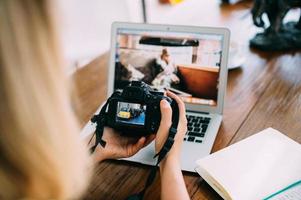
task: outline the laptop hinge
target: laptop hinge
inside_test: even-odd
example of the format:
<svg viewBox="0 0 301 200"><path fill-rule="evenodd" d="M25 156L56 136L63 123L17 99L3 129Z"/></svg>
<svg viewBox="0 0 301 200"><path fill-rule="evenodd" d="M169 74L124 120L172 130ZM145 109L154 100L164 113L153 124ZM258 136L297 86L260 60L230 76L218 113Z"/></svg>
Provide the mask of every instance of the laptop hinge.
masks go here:
<svg viewBox="0 0 301 200"><path fill-rule="evenodd" d="M198 111L186 110L188 112L201 114L205 114L209 115L209 112L204 112Z"/></svg>

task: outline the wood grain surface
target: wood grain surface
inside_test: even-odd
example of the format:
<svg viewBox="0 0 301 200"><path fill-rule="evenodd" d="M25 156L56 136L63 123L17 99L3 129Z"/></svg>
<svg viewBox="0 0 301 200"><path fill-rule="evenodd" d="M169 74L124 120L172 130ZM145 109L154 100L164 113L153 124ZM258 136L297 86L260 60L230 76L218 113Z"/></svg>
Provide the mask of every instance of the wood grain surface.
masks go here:
<svg viewBox="0 0 301 200"><path fill-rule="evenodd" d="M282 53L267 53L250 50L248 46L248 40L259 30L252 25L250 10L252 3L248 1L229 6L220 6L219 1L207 0L202 0L199 16L195 16L200 26L207 25L228 27L232 33L232 40L239 44L243 50L246 60L241 68L229 72L228 82L225 103L223 122L217 137L212 151L214 152L251 135L267 127L274 127L301 144L301 53L296 52ZM120 161L106 161L96 166L92 182L84 199L123 199L129 195L142 189L151 167ZM107 78L108 54L99 57L85 67L78 70L73 77L75 85L77 98L73 99L74 109L82 126L89 120L106 96ZM220 199L219 195L198 176L191 173L184 173L184 178L191 198L195 200L211 200ZM160 178L158 175L154 184L148 191L145 198L149 200L160 199Z"/></svg>

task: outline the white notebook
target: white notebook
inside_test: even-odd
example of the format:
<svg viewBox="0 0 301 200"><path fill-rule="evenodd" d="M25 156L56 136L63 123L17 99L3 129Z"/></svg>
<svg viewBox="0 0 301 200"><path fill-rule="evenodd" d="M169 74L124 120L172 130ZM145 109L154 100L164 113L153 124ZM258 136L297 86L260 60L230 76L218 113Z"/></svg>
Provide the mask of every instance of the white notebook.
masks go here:
<svg viewBox="0 0 301 200"><path fill-rule="evenodd" d="M257 200L261 199L270 200L284 200L288 199L297 200L301 200L301 145L274 129L269 128L228 147L197 161L197 166L196 170L205 181L214 188L219 195L225 199L242 200Z"/></svg>

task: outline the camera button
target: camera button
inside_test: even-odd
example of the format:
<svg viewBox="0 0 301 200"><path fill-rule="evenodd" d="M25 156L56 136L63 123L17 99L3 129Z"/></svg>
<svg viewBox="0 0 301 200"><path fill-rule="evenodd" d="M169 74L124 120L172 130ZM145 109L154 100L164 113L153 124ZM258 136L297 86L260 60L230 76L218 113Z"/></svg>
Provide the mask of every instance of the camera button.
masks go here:
<svg viewBox="0 0 301 200"><path fill-rule="evenodd" d="M151 125L151 130L154 131L155 129L155 122L152 122Z"/></svg>

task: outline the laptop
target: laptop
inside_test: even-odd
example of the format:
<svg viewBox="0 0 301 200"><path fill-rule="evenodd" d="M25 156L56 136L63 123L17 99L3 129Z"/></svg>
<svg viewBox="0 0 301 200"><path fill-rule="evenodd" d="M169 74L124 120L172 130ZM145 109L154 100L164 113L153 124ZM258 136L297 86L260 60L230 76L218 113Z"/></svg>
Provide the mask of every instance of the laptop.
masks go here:
<svg viewBox="0 0 301 200"><path fill-rule="evenodd" d="M170 90L176 94L184 101L186 108L188 124L188 130L184 139L182 148L181 163L182 170L190 172L195 172L196 160L210 154L215 139L222 121L222 117L227 79L227 63L230 33L228 29L222 28L164 25L115 22L112 25L110 58L108 74L108 89L107 94L108 98L115 90L122 90L131 81L143 81L158 91ZM150 165L155 165L155 159L152 158L155 154L153 142L135 155L124 160ZM92 133L95 127L92 123L88 123L85 127L82 132L83 137L88 134Z"/></svg>

